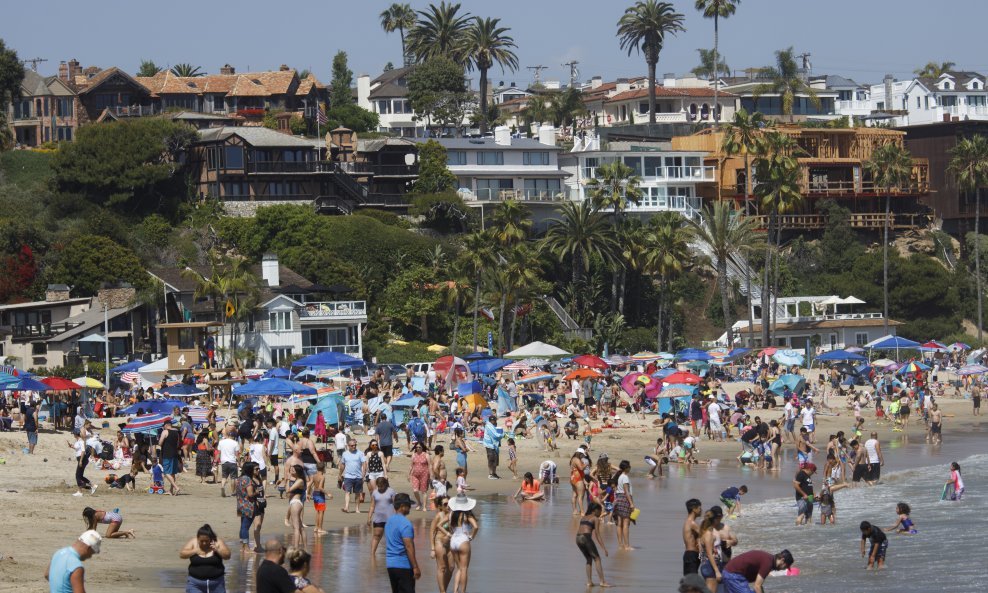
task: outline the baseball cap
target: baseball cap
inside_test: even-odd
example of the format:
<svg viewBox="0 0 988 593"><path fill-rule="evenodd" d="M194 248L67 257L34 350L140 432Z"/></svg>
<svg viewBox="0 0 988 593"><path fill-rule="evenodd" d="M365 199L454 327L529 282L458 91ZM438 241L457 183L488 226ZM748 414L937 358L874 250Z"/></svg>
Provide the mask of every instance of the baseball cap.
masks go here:
<svg viewBox="0 0 988 593"><path fill-rule="evenodd" d="M95 530L87 530L79 536L78 540L91 548L94 554L99 554L102 540L102 536Z"/></svg>
<svg viewBox="0 0 988 593"><path fill-rule="evenodd" d="M806 465L805 463L804 469L809 472L813 472L817 470L817 466L815 464L811 463L807 463Z"/></svg>

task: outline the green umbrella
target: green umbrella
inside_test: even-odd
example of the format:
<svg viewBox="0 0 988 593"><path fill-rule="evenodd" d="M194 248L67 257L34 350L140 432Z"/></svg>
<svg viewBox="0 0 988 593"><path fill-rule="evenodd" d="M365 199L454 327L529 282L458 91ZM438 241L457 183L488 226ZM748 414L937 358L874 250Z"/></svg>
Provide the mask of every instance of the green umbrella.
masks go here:
<svg viewBox="0 0 988 593"><path fill-rule="evenodd" d="M686 364L686 367L691 370L709 370L709 364L705 361L698 360L694 360Z"/></svg>

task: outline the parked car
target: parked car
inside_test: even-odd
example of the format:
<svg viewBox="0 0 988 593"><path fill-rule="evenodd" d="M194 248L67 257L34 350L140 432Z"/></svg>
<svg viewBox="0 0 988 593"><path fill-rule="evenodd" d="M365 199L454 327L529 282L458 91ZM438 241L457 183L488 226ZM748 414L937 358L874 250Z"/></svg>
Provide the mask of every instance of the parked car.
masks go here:
<svg viewBox="0 0 988 593"><path fill-rule="evenodd" d="M411 368L416 376L420 376L422 377L426 376L429 371L432 370L433 364L432 362L415 362L413 363L408 363L404 365L406 369Z"/></svg>

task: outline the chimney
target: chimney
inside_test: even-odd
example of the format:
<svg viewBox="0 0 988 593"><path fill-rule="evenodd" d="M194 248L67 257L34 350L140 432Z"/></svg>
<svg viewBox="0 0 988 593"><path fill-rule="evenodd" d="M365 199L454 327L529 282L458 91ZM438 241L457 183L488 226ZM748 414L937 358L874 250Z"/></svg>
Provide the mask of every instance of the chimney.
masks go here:
<svg viewBox="0 0 988 593"><path fill-rule="evenodd" d="M77 75L81 74L81 67L79 62L75 59L68 60L68 76L70 81L74 81Z"/></svg>
<svg viewBox="0 0 988 593"><path fill-rule="evenodd" d="M61 61L59 65L58 76L60 80L67 82L69 81L69 69L68 65L66 61Z"/></svg>
<svg viewBox="0 0 988 593"><path fill-rule="evenodd" d="M101 308L104 304L110 309L117 309L126 307L135 301L136 291L133 286L128 283L121 283L116 285L108 285L98 289L97 296Z"/></svg>
<svg viewBox="0 0 988 593"><path fill-rule="evenodd" d="M630 90L630 84L628 78L619 78L616 80L615 93L616 94L622 93Z"/></svg>
<svg viewBox="0 0 988 593"><path fill-rule="evenodd" d="M280 286L280 273L278 256L276 254L268 253L263 255L262 260L262 278L269 287L275 287Z"/></svg>
<svg viewBox="0 0 988 593"><path fill-rule="evenodd" d="M70 297L70 287L63 284L49 284L46 289L45 296L45 302L60 302L68 300Z"/></svg>
<svg viewBox="0 0 988 593"><path fill-rule="evenodd" d="M357 77L357 104L362 108L369 110L371 110L372 106L369 97L371 89L371 80L369 75L365 74L362 74Z"/></svg>
<svg viewBox="0 0 988 593"><path fill-rule="evenodd" d="M884 86L885 98L884 103L885 101L886 110L890 110L893 108L892 103L892 86L895 79L891 74L886 74L883 80Z"/></svg>
<svg viewBox="0 0 988 593"><path fill-rule="evenodd" d="M556 129L551 125L540 126L538 138L540 143L545 145L556 146Z"/></svg>
<svg viewBox="0 0 988 593"><path fill-rule="evenodd" d="M279 71L289 71L290 69L288 65L284 64L282 64L279 69Z"/></svg>
<svg viewBox="0 0 988 593"><path fill-rule="evenodd" d="M600 75L592 77L591 82L591 87L592 89L596 89L603 85L602 78Z"/></svg>
<svg viewBox="0 0 988 593"><path fill-rule="evenodd" d="M220 68L220 75L235 75L235 68L229 64L225 64L224 66Z"/></svg>
<svg viewBox="0 0 988 593"><path fill-rule="evenodd" d="M495 144L503 146L511 146L511 140L510 131L508 127L504 126L497 126L494 131L494 136Z"/></svg>

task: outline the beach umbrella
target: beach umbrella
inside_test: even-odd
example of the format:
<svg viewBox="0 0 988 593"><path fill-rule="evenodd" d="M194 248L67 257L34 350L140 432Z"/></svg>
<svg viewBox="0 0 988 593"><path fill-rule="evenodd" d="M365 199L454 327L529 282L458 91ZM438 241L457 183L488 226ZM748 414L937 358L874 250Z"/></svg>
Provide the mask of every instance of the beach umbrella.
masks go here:
<svg viewBox="0 0 988 593"><path fill-rule="evenodd" d="M988 367L978 364L969 364L961 367L957 372L961 376L981 374L988 372Z"/></svg>
<svg viewBox="0 0 988 593"><path fill-rule="evenodd" d="M177 383L175 384L165 386L159 389L158 392L172 397L197 397L207 394L203 390L185 383Z"/></svg>
<svg viewBox="0 0 988 593"><path fill-rule="evenodd" d="M964 343L956 342L947 347L947 351L953 352L969 350L971 347Z"/></svg>
<svg viewBox="0 0 988 593"><path fill-rule="evenodd" d="M790 366L794 365L801 366L805 365L805 357L803 353L795 350L779 350L771 357L777 362L783 365Z"/></svg>
<svg viewBox="0 0 988 593"><path fill-rule="evenodd" d="M859 354L850 352L846 350L831 350L833 351L826 352L816 357L816 361L866 361L867 358Z"/></svg>
<svg viewBox="0 0 988 593"><path fill-rule="evenodd" d="M82 386L70 380L59 377L48 377L40 381L55 391L68 391L82 389Z"/></svg>
<svg viewBox="0 0 988 593"><path fill-rule="evenodd" d="M872 366L883 369L896 364L894 360L884 359L879 359L872 362Z"/></svg>
<svg viewBox="0 0 988 593"><path fill-rule="evenodd" d="M534 383L545 380L549 380L555 377L555 375L551 373L539 370L520 376L515 382L517 384L527 384Z"/></svg>
<svg viewBox="0 0 988 593"><path fill-rule="evenodd" d="M471 372L481 374L490 374L502 369L514 362L508 359L487 357L487 358L471 360L467 365Z"/></svg>
<svg viewBox="0 0 988 593"><path fill-rule="evenodd" d="M145 434L157 432L164 424L172 418L171 413L154 413L138 416L128 421L121 431L126 434L145 433Z"/></svg>
<svg viewBox="0 0 988 593"><path fill-rule="evenodd" d="M857 346L851 346L853 347L848 347L844 349L847 352L856 353L860 353L865 352L865 349Z"/></svg>
<svg viewBox="0 0 988 593"><path fill-rule="evenodd" d="M563 379L569 381L574 380L580 380L590 378L598 378L603 376L601 373L593 369L585 368L581 368L572 371L566 375Z"/></svg>
<svg viewBox="0 0 988 593"><path fill-rule="evenodd" d="M142 361L136 360L115 367L111 369L111 373L120 373L136 371L147 365L147 364Z"/></svg>
<svg viewBox="0 0 988 593"><path fill-rule="evenodd" d="M604 358L604 360L609 365L613 367L618 367L623 366L634 360L630 357L615 354Z"/></svg>
<svg viewBox="0 0 988 593"><path fill-rule="evenodd" d="M96 389L100 389L104 388L104 384L101 382L93 378L84 376L73 379L72 382L76 383L84 388Z"/></svg>
<svg viewBox="0 0 988 593"><path fill-rule="evenodd" d="M711 364L719 364L719 361L713 361L710 363L703 361L696 360L690 362L685 365L688 369L695 371L704 371L708 370Z"/></svg>
<svg viewBox="0 0 988 593"><path fill-rule="evenodd" d="M285 379L270 378L255 381L251 381L245 384L237 385L233 387L233 395L242 396L265 396L288 397L295 395L311 395L316 394L316 389L301 383Z"/></svg>
<svg viewBox="0 0 988 593"><path fill-rule="evenodd" d="M571 353L552 345L537 341L511 351L503 356L510 358L522 359L531 357L550 358L557 358L565 356Z"/></svg>
<svg viewBox="0 0 988 593"><path fill-rule="evenodd" d="M702 360L704 361L711 360L714 358L710 354L703 350L688 348L676 352L675 360L682 361Z"/></svg>
<svg viewBox="0 0 988 593"><path fill-rule="evenodd" d="M916 373L928 370L932 368L927 365L914 361L910 361L900 367L897 371L897 373L902 374Z"/></svg>
<svg viewBox="0 0 988 593"><path fill-rule="evenodd" d="M725 358L729 356L729 349L724 347L719 347L708 350L708 354L710 354L713 358L717 359L721 359Z"/></svg>
<svg viewBox="0 0 988 593"><path fill-rule="evenodd" d="M671 367L667 367L659 370L655 372L650 376L661 379L673 374L677 372L676 368Z"/></svg>
<svg viewBox="0 0 988 593"><path fill-rule="evenodd" d="M947 346L938 342L934 340L921 344L920 348L925 351L942 352L947 351Z"/></svg>
<svg viewBox="0 0 988 593"><path fill-rule="evenodd" d="M778 350L777 348L773 347L767 347L762 350L759 354L759 356L773 356Z"/></svg>
<svg viewBox="0 0 988 593"><path fill-rule="evenodd" d="M635 354L631 356L631 359L636 362L651 362L659 359L660 355L656 353L649 351L643 351Z"/></svg>
<svg viewBox="0 0 988 593"><path fill-rule="evenodd" d="M637 372L633 373L629 373L622 378L621 384L622 388L628 395L633 396L636 394L639 385L644 385L646 398L654 399L661 389L662 385L660 381L654 381L647 375Z"/></svg>
<svg viewBox="0 0 988 593"><path fill-rule="evenodd" d="M597 356L589 354L586 354L575 357L571 363L581 366L599 369L606 370L609 366L603 359Z"/></svg>
<svg viewBox="0 0 988 593"><path fill-rule="evenodd" d="M676 355L668 352L659 352L658 355L659 359L664 360L674 360Z"/></svg>
<svg viewBox="0 0 988 593"><path fill-rule="evenodd" d="M11 382L7 382L3 384L3 389L13 391L26 391L43 392L53 390L50 386L45 383L29 377L15 377L15 381Z"/></svg>
<svg viewBox="0 0 988 593"><path fill-rule="evenodd" d="M890 381L893 388L897 387L902 388L902 383L898 379L892 378L890 379L882 377L884 378L880 379L876 385L876 391L881 392L888 381Z"/></svg>
<svg viewBox="0 0 988 593"><path fill-rule="evenodd" d="M278 367L267 370L263 373L261 377L264 378L278 378L287 379L291 378L291 373L289 369Z"/></svg>
<svg viewBox="0 0 988 593"><path fill-rule="evenodd" d="M364 361L358 358L343 353L331 352L321 352L298 359L292 363L292 368L305 367L326 367L349 368L364 366Z"/></svg>
<svg viewBox="0 0 988 593"><path fill-rule="evenodd" d="M18 381L20 377L18 377L6 372L0 371L0 384L4 384ZM6 389L6 387L3 388Z"/></svg>
<svg viewBox="0 0 988 593"><path fill-rule="evenodd" d="M691 396L693 392L692 388L686 389L690 386L670 386L662 389L659 394L659 398L672 398L687 397Z"/></svg>
<svg viewBox="0 0 988 593"><path fill-rule="evenodd" d="M133 404L117 412L118 416L128 416L137 414L140 409L144 414L153 413L168 414L170 415L175 407L182 408L186 406L186 402L175 400L153 399L155 400L147 400Z"/></svg>
<svg viewBox="0 0 988 593"><path fill-rule="evenodd" d="M662 382L668 384L678 384L697 385L703 380L698 375L687 372L675 372L662 378Z"/></svg>
<svg viewBox="0 0 988 593"><path fill-rule="evenodd" d="M775 380L767 390L779 395L783 394L787 386L795 395L800 395L806 387L806 381L803 376L794 374L784 374Z"/></svg>
<svg viewBox="0 0 988 593"><path fill-rule="evenodd" d="M740 348L735 348L731 350L728 354L727 358L734 359L743 356L751 352L751 349L747 348L739 347Z"/></svg>

